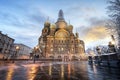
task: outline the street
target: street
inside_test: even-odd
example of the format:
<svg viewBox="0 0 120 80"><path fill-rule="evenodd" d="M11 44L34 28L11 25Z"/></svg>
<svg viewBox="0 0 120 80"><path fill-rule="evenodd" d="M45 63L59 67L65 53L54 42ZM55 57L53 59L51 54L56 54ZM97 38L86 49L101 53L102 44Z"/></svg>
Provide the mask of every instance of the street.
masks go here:
<svg viewBox="0 0 120 80"><path fill-rule="evenodd" d="M102 67L95 65L89 65L86 61L72 62L38 62L34 64L33 63L29 61L30 62L18 63L12 63L0 64L0 80L120 80L120 70L118 69L112 68Z"/></svg>

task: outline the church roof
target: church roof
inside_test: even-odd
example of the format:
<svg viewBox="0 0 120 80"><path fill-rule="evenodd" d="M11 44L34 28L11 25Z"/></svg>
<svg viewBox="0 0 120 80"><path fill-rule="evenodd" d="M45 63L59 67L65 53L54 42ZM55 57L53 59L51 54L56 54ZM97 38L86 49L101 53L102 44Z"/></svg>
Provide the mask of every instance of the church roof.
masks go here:
<svg viewBox="0 0 120 80"><path fill-rule="evenodd" d="M68 29L73 29L73 25L68 25Z"/></svg>
<svg viewBox="0 0 120 80"><path fill-rule="evenodd" d="M61 8L58 14L58 20L56 21L64 21L64 14L62 10Z"/></svg>
<svg viewBox="0 0 120 80"><path fill-rule="evenodd" d="M45 27L49 27L50 26L50 22L48 21L47 20L44 24Z"/></svg>
<svg viewBox="0 0 120 80"><path fill-rule="evenodd" d="M55 29L56 27L56 25L55 24L51 24L50 27L51 29Z"/></svg>

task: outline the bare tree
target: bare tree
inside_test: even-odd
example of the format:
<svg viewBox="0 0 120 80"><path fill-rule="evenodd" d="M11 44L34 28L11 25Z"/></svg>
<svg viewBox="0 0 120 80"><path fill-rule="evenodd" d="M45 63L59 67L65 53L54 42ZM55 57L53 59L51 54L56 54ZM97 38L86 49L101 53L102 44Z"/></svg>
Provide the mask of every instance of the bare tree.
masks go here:
<svg viewBox="0 0 120 80"><path fill-rule="evenodd" d="M108 7L109 16L113 19L115 24L120 26L120 0L111 0L109 1L110 5Z"/></svg>
<svg viewBox="0 0 120 80"><path fill-rule="evenodd" d="M120 0L109 0L108 3L109 1L108 11L110 18L111 16L112 22L116 25L114 27L116 30L117 34L118 44L120 44Z"/></svg>

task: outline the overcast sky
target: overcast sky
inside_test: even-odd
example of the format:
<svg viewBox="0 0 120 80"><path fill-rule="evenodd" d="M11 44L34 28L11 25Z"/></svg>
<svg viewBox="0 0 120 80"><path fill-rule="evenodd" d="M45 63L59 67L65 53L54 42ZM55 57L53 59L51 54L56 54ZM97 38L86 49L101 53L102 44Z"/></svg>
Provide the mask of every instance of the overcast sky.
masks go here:
<svg viewBox="0 0 120 80"><path fill-rule="evenodd" d="M108 18L107 13L107 9L108 4L106 0L0 0L0 31L2 31L2 33L7 34L11 37L14 38L16 43L22 43L28 46L33 47L37 45L39 36L41 35L41 31L44 26L44 22L47 20L48 16L49 18L52 23L56 22L56 21L58 17L58 12L61 8L63 10L64 14L65 20L74 26L74 34L76 31L79 32L79 38L85 41L86 48L100 45L107 45L110 40L110 35L108 35L108 34L105 27L105 22L106 22Z"/></svg>

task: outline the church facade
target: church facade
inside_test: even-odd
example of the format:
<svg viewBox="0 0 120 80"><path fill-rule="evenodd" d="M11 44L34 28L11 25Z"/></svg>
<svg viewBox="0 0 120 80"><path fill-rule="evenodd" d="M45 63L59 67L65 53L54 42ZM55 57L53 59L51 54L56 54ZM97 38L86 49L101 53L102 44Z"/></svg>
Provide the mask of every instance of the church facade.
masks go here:
<svg viewBox="0 0 120 80"><path fill-rule="evenodd" d="M70 59L76 59L74 58L80 59L84 56L85 52L85 46L84 41L80 40L79 37L78 33L75 33L74 35L73 30L73 26L69 24L65 21L63 12L61 9L58 14L58 18L56 23L53 24L52 22L52 24L48 21L47 20L44 24L44 28L42 29L42 33L38 40L38 43L39 49L42 55L47 58L55 58Z"/></svg>

